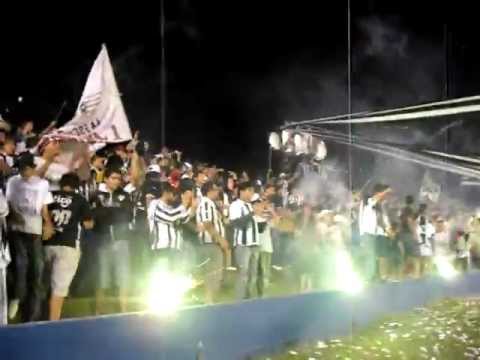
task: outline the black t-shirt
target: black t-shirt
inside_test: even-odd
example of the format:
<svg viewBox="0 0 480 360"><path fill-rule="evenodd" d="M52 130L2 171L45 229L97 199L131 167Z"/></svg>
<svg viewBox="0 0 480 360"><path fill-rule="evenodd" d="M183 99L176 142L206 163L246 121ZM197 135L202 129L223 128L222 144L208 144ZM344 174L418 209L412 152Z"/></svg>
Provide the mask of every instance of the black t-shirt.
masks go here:
<svg viewBox="0 0 480 360"><path fill-rule="evenodd" d="M95 221L95 231L102 240L126 240L132 237L131 236L129 226L132 220L133 214L133 208L130 195L121 189L119 189L112 193L99 190L96 194L92 204Z"/></svg>
<svg viewBox="0 0 480 360"><path fill-rule="evenodd" d="M44 242L44 245L53 246L63 246L76 247L76 243L80 238L82 222L86 220L92 219L92 213L90 207L85 199L80 195L74 192L56 191L52 193L54 202L48 206L55 229L55 234L52 239Z"/></svg>

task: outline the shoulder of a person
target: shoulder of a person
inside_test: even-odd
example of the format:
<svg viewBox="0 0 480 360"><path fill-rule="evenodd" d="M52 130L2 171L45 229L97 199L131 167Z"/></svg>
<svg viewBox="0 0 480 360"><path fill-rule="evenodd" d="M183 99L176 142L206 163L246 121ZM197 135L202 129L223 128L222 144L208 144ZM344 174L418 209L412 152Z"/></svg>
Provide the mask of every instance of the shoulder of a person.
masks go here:
<svg viewBox="0 0 480 360"><path fill-rule="evenodd" d="M21 180L21 175L19 174L12 176L7 180L7 185L9 184L11 185L17 183Z"/></svg>
<svg viewBox="0 0 480 360"><path fill-rule="evenodd" d="M242 206L245 202L240 199L238 199L234 200L231 204L231 206Z"/></svg>

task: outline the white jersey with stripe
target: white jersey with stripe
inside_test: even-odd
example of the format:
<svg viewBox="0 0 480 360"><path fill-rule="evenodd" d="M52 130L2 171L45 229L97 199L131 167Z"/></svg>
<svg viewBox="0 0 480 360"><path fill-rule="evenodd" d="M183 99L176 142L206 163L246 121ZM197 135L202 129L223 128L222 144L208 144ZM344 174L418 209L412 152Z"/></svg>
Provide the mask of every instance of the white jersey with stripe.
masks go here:
<svg viewBox="0 0 480 360"><path fill-rule="evenodd" d="M211 222L217 232L225 239L225 231L221 215L218 210L217 207L213 201L207 197L202 197L196 213L197 224L207 223ZM199 233L199 238L201 243L208 244L214 243L212 238L208 231L203 231Z"/></svg>
<svg viewBox="0 0 480 360"><path fill-rule="evenodd" d="M148 217L151 235L153 240L151 245L152 250L171 249L181 250L183 242L183 237L181 228L181 224L188 222L190 215L190 210L181 205L174 208L166 204L161 199L156 199L151 202L148 209Z"/></svg>
<svg viewBox="0 0 480 360"><path fill-rule="evenodd" d="M420 256L433 256L433 249L435 237L435 228L424 216L420 216L417 220L417 237L419 244Z"/></svg>
<svg viewBox="0 0 480 360"><path fill-rule="evenodd" d="M231 223L248 215L251 215L251 219L247 223L242 226L234 226L234 246L258 246L260 243L258 227L257 223L253 217L253 209L251 204L243 201L241 199L237 199L230 205L229 212L229 216Z"/></svg>

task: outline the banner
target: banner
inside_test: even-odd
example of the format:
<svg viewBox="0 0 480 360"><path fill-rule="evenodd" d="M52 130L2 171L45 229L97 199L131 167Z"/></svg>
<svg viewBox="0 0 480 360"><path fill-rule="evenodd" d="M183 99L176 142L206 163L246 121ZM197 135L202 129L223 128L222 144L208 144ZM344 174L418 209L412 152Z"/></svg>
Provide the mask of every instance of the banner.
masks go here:
<svg viewBox="0 0 480 360"><path fill-rule="evenodd" d="M74 140L82 142L97 143L116 143L128 141L132 139L132 135L117 86L111 64L106 47L102 44L102 48L94 63L89 75L74 118L63 126L47 134L46 137L51 139L66 140Z"/></svg>
<svg viewBox="0 0 480 360"><path fill-rule="evenodd" d="M441 185L435 182L429 171L427 170L424 175L424 176L420 190L419 196L420 200L424 201L427 200L434 203L437 203L441 193Z"/></svg>

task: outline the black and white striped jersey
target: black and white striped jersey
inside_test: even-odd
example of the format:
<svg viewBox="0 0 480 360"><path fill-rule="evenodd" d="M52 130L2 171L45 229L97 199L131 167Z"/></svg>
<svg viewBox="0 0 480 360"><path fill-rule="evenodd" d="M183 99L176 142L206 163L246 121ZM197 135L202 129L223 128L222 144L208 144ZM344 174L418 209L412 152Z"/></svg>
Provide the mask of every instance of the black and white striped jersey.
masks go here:
<svg viewBox="0 0 480 360"><path fill-rule="evenodd" d="M259 236L258 225L253 216L253 209L251 204L243 201L241 199L237 199L230 205L229 212L230 223L234 229L234 234L233 238L234 246L255 246L259 245Z"/></svg>
<svg viewBox="0 0 480 360"><path fill-rule="evenodd" d="M156 199L151 202L148 209L148 217L151 235L152 235L152 250L171 249L181 250L183 242L183 237L181 225L187 223L190 217L190 210L181 205L177 207L171 207L159 199Z"/></svg>
<svg viewBox="0 0 480 360"><path fill-rule="evenodd" d="M222 217L213 201L207 197L202 197L196 213L197 224L208 223L208 222L212 223L216 231L225 239L225 231ZM215 243L208 231L204 230L199 233L199 238L202 243L206 244Z"/></svg>

